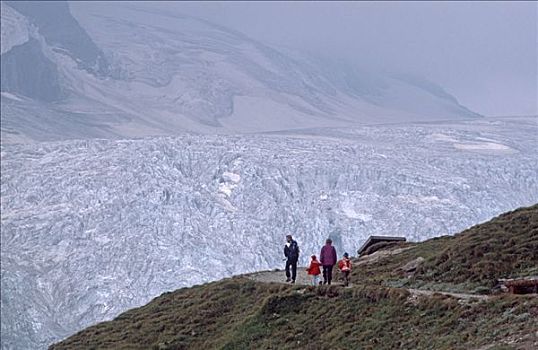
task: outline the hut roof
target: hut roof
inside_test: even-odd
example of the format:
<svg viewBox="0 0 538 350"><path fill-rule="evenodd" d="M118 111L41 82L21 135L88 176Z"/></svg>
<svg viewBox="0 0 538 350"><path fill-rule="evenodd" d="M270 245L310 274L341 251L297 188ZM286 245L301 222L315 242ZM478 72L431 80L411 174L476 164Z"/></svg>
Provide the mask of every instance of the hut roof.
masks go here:
<svg viewBox="0 0 538 350"><path fill-rule="evenodd" d="M368 247L372 246L374 244L381 242L403 242L407 241L405 237L391 236L370 236L363 245L359 248L358 253L360 255L364 254Z"/></svg>

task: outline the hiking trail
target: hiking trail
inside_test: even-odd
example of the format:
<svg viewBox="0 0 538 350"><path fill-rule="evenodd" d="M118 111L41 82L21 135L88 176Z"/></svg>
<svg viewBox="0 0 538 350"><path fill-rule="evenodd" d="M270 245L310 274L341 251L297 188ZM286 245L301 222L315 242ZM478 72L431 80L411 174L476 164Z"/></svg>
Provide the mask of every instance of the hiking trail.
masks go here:
<svg viewBox="0 0 538 350"><path fill-rule="evenodd" d="M477 301L483 301L488 300L492 296L464 293L460 293L448 291L442 291L426 290L402 287L411 293L411 297L428 296L432 296L438 294L449 296L458 299L468 301L476 300ZM290 284L286 282L285 270L279 270L261 271L243 275L255 281L266 283L277 283ZM368 255L353 260L353 266L357 267L363 265L374 263L390 255L397 255L413 247L403 247L394 249L380 250ZM306 271L306 267L299 267L298 265L297 270L296 285L302 285L307 286L311 285L311 278ZM339 286L343 286L343 281L341 273L335 265L333 272L333 285ZM347 288L354 287L351 282ZM320 274L320 280L324 279Z"/></svg>

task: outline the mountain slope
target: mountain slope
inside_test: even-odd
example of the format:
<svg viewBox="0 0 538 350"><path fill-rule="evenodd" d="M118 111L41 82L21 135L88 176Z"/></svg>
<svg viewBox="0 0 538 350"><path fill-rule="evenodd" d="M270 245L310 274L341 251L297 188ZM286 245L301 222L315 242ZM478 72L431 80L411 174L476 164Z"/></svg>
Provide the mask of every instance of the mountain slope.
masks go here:
<svg viewBox="0 0 538 350"><path fill-rule="evenodd" d="M425 83L421 80L361 72L347 65L323 62L302 54L287 54L235 32L207 22L171 12L161 3L72 2L68 5L61 2L2 2L2 38L7 38L2 50L2 92L12 95L2 95L2 124L9 124L9 129L2 128L4 142L82 138L101 137L130 137L177 134L186 131L209 133L243 133L412 121L427 121L470 118L478 116L459 104L455 98L433 83ZM38 135L20 120L21 112L33 125L42 123L38 115L31 113L33 102L27 103L27 98L48 102L42 105L45 114L58 115L59 124L51 124ZM32 43L35 53L23 51L14 44L25 40ZM21 75L20 71L31 72L29 76ZM111 116L111 120L101 118L103 114ZM95 125L87 131L85 124ZM118 115L128 117L117 120Z"/></svg>
<svg viewBox="0 0 538 350"><path fill-rule="evenodd" d="M448 238L444 249L434 258L429 258L420 269L416 279L433 280L440 280L454 283L473 282L493 286L496 280L508 276L524 276L532 274L538 275L538 204L531 207L520 209L500 216L489 222L475 226L453 237Z"/></svg>
<svg viewBox="0 0 538 350"><path fill-rule="evenodd" d="M538 345L535 322L538 317L538 299L534 296L496 296L483 301L462 300L437 294L418 296L404 289L373 286L353 272L354 287L346 289L337 286L316 288L262 283L243 278L234 278L164 294L142 307L125 312L112 321L95 325L51 347L50 350L99 348L104 349L187 349L191 348L226 349L289 349L293 348L320 349L332 348L341 349L350 347L380 349L406 348L421 349L466 349L497 346L512 349L526 349ZM415 251L429 251L434 259L441 259L458 242L472 243L476 249L488 250L493 243L499 256L511 255L510 248L526 251L536 248L534 240L538 223L538 205L505 214L486 223L478 225L452 238L428 241L416 245ZM538 266L538 256L512 255L512 266ZM462 263L458 256L465 256L464 252L449 257L438 270ZM452 281L450 268L446 274L437 274L432 277L437 284ZM478 267L468 272L466 277L472 280L480 280L484 277ZM355 266L362 274L367 274L374 264ZM521 238L515 246L506 241L506 237L514 234ZM516 271L506 270L496 276L509 276ZM485 258L479 258L475 260L479 265ZM432 251L432 244L440 248ZM376 264L384 265L383 259Z"/></svg>
<svg viewBox="0 0 538 350"><path fill-rule="evenodd" d="M317 289L264 283L238 278L163 294L145 306L122 314L114 320L93 326L49 348L53 350L66 349L220 349L347 349L351 347L370 349L474 349L483 345L512 343L502 349L528 349L537 344L533 337L538 301L536 297L500 297L484 302L461 303L455 298L436 295L432 297L413 297L407 290L378 287L356 287L348 289L318 287Z"/></svg>
<svg viewBox="0 0 538 350"><path fill-rule="evenodd" d="M364 269L360 268L352 278L353 282L385 285L418 288L440 289L464 292L491 289L500 278L512 278L532 276L538 276L538 204L503 214L487 222L471 227L456 235L439 237L417 244L408 244L404 252L378 260ZM419 257L425 259L411 276L407 276L398 268Z"/></svg>

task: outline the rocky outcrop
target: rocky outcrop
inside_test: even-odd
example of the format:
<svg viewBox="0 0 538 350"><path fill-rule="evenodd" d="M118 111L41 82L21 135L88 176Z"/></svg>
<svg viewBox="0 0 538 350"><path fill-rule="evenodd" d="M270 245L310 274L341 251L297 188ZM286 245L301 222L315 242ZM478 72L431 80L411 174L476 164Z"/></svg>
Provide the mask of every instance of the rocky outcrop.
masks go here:
<svg viewBox="0 0 538 350"><path fill-rule="evenodd" d="M55 101L61 99L62 95L62 90L60 85L57 66L43 54L40 44L36 39L31 39L24 44L16 46L1 56L1 90L23 95L41 101Z"/></svg>
<svg viewBox="0 0 538 350"><path fill-rule="evenodd" d="M103 76L108 73L109 67L103 53L71 14L69 8L68 3L63 1L46 2L28 1L7 1L6 3L20 13L28 18L31 23L37 27L39 34L43 36L47 44L71 57L77 63L80 68L92 73Z"/></svg>
<svg viewBox="0 0 538 350"><path fill-rule="evenodd" d="M412 273L417 270L417 268L426 260L422 257L417 257L417 258L411 261L410 261L401 267L401 270L406 273Z"/></svg>

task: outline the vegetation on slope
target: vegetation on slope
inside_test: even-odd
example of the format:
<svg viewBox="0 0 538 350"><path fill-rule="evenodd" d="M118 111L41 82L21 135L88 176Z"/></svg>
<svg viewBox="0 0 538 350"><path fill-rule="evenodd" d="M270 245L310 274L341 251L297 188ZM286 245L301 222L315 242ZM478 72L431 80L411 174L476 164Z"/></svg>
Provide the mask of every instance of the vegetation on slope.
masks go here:
<svg viewBox="0 0 538 350"><path fill-rule="evenodd" d="M466 349L497 344L505 348L531 348L537 345L538 298L534 295L528 296L500 295L481 300L465 300L439 294L417 295L406 289L389 287L396 285L432 287L439 289L458 286L466 290L480 285L491 286L495 279L535 273L538 262L537 231L538 205L502 215L486 223L475 226L453 237L441 237L418 244L403 244L404 251L370 263L358 261L352 275L353 288L335 286L309 287L257 282L247 278L238 277L163 294L145 306L125 312L112 321L98 324L80 332L58 344L51 346L51 350L70 349L325 349L390 349L395 348L418 349ZM426 259L412 277L403 276L400 267L419 256Z"/></svg>
<svg viewBox="0 0 538 350"><path fill-rule="evenodd" d="M498 279L538 275L538 204L503 214L487 222L472 227L456 235L439 237L417 244L401 244L400 247L406 249L402 253L388 256L373 263L358 266L352 276L352 281L356 283L378 284L404 287L425 287L430 289L472 292L477 289L487 290L494 286ZM420 256L425 259L411 278L406 277L400 267Z"/></svg>
<svg viewBox="0 0 538 350"><path fill-rule="evenodd" d="M346 289L336 286L316 288L262 283L242 278L236 278L164 294L145 306L122 314L112 321L95 325L50 348L54 350L67 349L279 349L295 348L308 349L346 348L379 349L403 348L424 349L466 349L509 337L520 337L531 332L538 316L538 299L533 297L511 296L496 297L486 302L459 303L457 299L440 295L429 297L414 297L404 289L379 287L359 287Z"/></svg>
<svg viewBox="0 0 538 350"><path fill-rule="evenodd" d="M429 259L425 263L419 270L418 278L437 281L460 283L470 281L479 283L489 286L493 286L497 279L502 278L522 276L532 274L538 274L538 205L506 213L486 223L474 226L453 237L447 239L441 251Z"/></svg>

